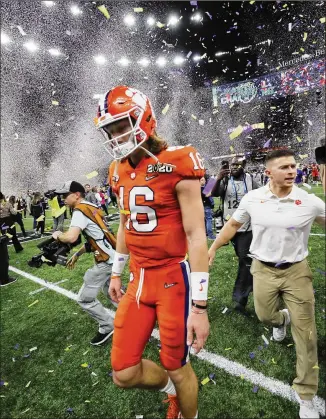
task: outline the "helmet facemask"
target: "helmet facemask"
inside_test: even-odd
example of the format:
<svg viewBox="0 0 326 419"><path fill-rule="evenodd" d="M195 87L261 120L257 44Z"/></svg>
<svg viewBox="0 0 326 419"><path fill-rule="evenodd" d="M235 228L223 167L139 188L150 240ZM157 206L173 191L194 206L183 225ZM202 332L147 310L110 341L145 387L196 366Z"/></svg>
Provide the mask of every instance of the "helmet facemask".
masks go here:
<svg viewBox="0 0 326 419"><path fill-rule="evenodd" d="M147 139L147 135L139 126L143 116L144 112L143 110L136 106L128 111L114 116L107 114L105 118L101 121L100 117L98 121L98 127L105 139L105 143L102 143L107 152L116 160L120 160L125 158L142 145ZM112 138L107 128L112 124L123 120L127 120L130 127L126 132ZM129 135L129 139L119 144L119 140ZM136 120L133 115L137 117Z"/></svg>

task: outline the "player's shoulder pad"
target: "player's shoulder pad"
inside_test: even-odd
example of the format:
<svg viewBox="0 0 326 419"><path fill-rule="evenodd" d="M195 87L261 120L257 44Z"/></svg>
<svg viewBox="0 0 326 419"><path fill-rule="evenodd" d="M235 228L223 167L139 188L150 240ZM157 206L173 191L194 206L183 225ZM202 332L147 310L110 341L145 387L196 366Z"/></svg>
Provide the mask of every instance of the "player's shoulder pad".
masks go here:
<svg viewBox="0 0 326 419"><path fill-rule="evenodd" d="M200 178L204 176L205 172L203 161L200 155L196 149L190 145L185 146L179 146L171 147L167 148L164 152L164 156L162 156L162 163L169 163L174 166L172 171L177 174L183 178Z"/></svg>

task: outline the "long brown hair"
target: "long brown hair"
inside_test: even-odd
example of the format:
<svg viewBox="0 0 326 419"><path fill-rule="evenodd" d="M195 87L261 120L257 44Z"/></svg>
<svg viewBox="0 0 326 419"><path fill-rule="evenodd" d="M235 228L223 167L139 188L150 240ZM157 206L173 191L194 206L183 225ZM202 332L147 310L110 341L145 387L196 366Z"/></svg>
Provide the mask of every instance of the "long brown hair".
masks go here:
<svg viewBox="0 0 326 419"><path fill-rule="evenodd" d="M147 141L148 147L149 147L149 151L154 154L157 154L164 150L168 148L168 144L166 140L159 136L155 130L153 134L154 135L151 135Z"/></svg>
<svg viewBox="0 0 326 419"><path fill-rule="evenodd" d="M35 192L33 197L32 204L33 205L37 205L41 200L41 194L39 192Z"/></svg>

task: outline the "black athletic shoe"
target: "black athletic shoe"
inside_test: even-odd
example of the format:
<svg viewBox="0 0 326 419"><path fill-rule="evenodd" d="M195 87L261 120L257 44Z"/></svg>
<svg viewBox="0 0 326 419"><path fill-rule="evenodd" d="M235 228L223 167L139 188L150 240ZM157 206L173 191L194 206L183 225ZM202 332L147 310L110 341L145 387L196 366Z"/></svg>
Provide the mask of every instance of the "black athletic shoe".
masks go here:
<svg viewBox="0 0 326 419"><path fill-rule="evenodd" d="M95 346L99 346L105 343L112 335L114 331L115 330L113 330L108 333L103 333L105 334L98 332L98 333L92 340L90 343L90 344Z"/></svg>
<svg viewBox="0 0 326 419"><path fill-rule="evenodd" d="M8 280L7 280L3 282L1 282L0 286L2 287L13 283L17 281L17 278L15 278L9 277Z"/></svg>

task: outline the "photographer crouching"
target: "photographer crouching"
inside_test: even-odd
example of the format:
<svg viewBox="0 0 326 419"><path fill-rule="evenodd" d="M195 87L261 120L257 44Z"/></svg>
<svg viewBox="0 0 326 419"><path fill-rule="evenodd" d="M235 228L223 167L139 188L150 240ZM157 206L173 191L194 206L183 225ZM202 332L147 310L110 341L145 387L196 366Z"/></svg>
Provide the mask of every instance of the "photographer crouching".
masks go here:
<svg viewBox="0 0 326 419"><path fill-rule="evenodd" d="M64 195L65 202L73 211L70 227L67 232L55 231L52 236L56 240L63 243L74 243L82 232L86 240L86 244L73 255L67 262L67 268L73 269L78 259L83 253L88 252L94 253L95 265L91 268L87 270L84 276L84 283L79 292L77 301L83 310L89 313L99 324L99 332L90 343L98 346L104 344L110 337L113 333L113 319L108 310L98 301L97 296L101 288L107 297L110 281L113 261L115 252L116 240L114 236L108 229L104 222L102 211L95 205L85 200L85 189L80 183L73 181L65 183L61 189L55 190L56 194Z"/></svg>

